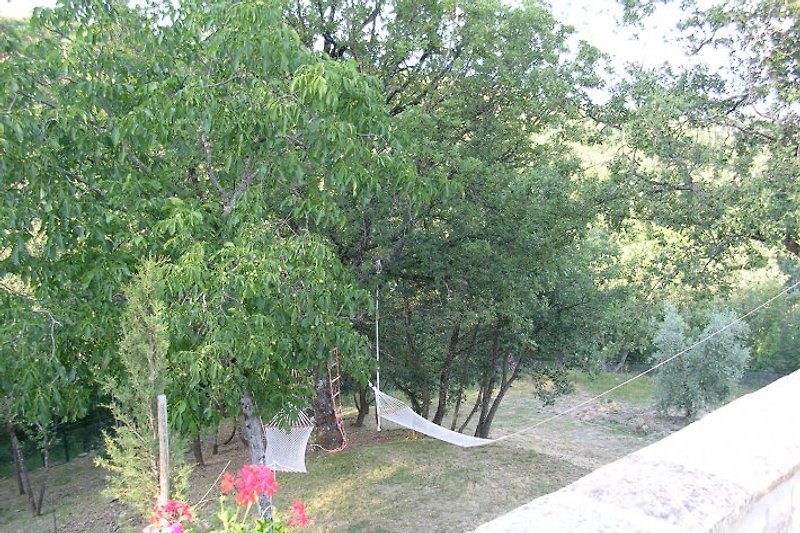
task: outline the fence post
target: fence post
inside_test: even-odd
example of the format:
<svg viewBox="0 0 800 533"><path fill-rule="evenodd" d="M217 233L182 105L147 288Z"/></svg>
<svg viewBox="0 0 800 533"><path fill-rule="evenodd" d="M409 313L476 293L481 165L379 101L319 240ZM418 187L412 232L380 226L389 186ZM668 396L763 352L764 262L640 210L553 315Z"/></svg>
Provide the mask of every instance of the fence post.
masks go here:
<svg viewBox="0 0 800 533"><path fill-rule="evenodd" d="M159 501L163 506L169 499L169 444L167 418L167 400L165 394L159 394L157 398L158 422L159 450Z"/></svg>

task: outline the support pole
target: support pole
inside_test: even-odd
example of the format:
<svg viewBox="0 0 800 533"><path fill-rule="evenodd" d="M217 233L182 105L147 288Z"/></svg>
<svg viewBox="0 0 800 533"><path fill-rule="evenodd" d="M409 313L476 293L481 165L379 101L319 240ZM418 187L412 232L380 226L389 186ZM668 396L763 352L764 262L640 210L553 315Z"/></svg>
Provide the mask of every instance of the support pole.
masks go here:
<svg viewBox="0 0 800 533"><path fill-rule="evenodd" d="M167 400L165 394L159 394L157 398L158 426L159 448L159 503L163 506L169 499L169 444L167 414Z"/></svg>
<svg viewBox="0 0 800 533"><path fill-rule="evenodd" d="M376 292L375 303L376 307L375 330L375 341L377 365L376 374L376 390L380 391L380 361L379 338L379 288L376 286ZM381 430L380 407L378 396L376 394L375 402L376 408L377 430L379 433Z"/></svg>

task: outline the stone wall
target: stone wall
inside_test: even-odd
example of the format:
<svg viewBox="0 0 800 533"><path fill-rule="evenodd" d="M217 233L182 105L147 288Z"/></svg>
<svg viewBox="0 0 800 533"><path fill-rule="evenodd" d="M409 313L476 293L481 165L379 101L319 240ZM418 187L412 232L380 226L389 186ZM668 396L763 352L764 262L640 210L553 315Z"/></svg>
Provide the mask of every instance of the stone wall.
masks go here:
<svg viewBox="0 0 800 533"><path fill-rule="evenodd" d="M597 470L555 493L539 498L479 527L475 533L506 532L648 532L800 532L800 370L754 393L742 397L662 440Z"/></svg>

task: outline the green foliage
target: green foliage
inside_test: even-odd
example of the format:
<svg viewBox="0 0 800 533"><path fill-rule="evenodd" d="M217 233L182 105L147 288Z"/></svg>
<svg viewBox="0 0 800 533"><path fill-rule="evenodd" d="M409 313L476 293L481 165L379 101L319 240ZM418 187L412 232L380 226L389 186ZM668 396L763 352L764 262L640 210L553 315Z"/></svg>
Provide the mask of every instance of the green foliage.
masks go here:
<svg viewBox="0 0 800 533"><path fill-rule="evenodd" d="M721 404L730 397L743 374L750 357L750 350L745 343L749 330L747 323L737 322L723 331L660 368L658 376L657 396L660 408L665 411L675 407L690 417L694 417ZM708 337L733 322L736 316L731 310L711 311L706 328L693 335L690 325L674 305L669 304L653 341L656 348L653 360L660 362L682 351L697 341Z"/></svg>
<svg viewBox="0 0 800 533"><path fill-rule="evenodd" d="M557 397L563 395L568 394L574 391L574 384L570 379L569 372L562 367L543 367L534 372L532 381L535 393L544 405L553 405Z"/></svg>
<svg viewBox="0 0 800 533"><path fill-rule="evenodd" d="M155 262L145 261L127 289L128 302L122 323L123 335L120 344L120 361L125 373L106 382L106 390L113 399L109 407L118 425L104 436L106 456L96 459L97 465L109 470L108 485L104 492L107 496L118 499L143 515L148 515L159 496L159 448L156 397L165 392L165 387L171 380L167 358L168 344L166 327L164 323L164 305L161 300L159 286L164 270ZM170 483L171 497L184 498L190 470L184 463L186 447L179 435L170 431Z"/></svg>
<svg viewBox="0 0 800 533"><path fill-rule="evenodd" d="M282 19L281 2L149 2L132 6L128 2L80 0L37 12L24 29L1 36L0 78L0 169L6 193L0 206L0 269L21 278L38 301L60 302L68 341L64 349L88 368L93 379L83 382L90 391L97 382L127 374L117 349L125 284L143 257L161 257L165 263L164 319L170 333L167 357L174 380L167 384L177 426L188 435L233 411L243 390L254 392L261 408L275 410L304 393L294 376L319 366L337 345L343 355L343 366L360 379L366 374L365 345L353 331L351 319L364 312L364 298L323 232L344 222L343 204L367 198L384 187L373 167L399 170L392 183L409 187L414 174L392 162L392 132L378 84L349 62L332 61L306 48Z"/></svg>
<svg viewBox="0 0 800 533"><path fill-rule="evenodd" d="M773 373L776 377L788 374L800 369L800 338L797 333L797 326L800 322L800 303L796 292L792 292L776 300L747 319L750 330L750 342L753 356L748 368L757 372ZM733 294L731 303L742 313L747 312L784 289L786 283L780 273L773 267L750 273L744 277L741 287Z"/></svg>
<svg viewBox="0 0 800 533"><path fill-rule="evenodd" d="M554 360L560 365L585 357L601 306L595 305L589 248L580 248L587 226L597 213L590 203L591 187L581 180L579 163L567 143L588 137L580 114L587 104L586 89L600 84L594 71L598 52L582 45L573 53L568 45L569 33L540 5L529 1L514 6L493 0L457 5L436 0L413 4L398 2L375 5L369 2L297 2L285 15L307 45L320 41L331 58L352 59L381 81L405 156L412 160L425 189L421 195L395 189L347 209L349 225L331 236L343 260L357 268L366 286L381 285L383 372L388 380L404 392L418 411L427 414L437 407L434 419L440 422L448 398L461 398L464 387L483 384L489 400L525 372L539 372L535 359ZM384 269L378 278L371 266L379 259ZM488 405L481 417L490 417Z"/></svg>

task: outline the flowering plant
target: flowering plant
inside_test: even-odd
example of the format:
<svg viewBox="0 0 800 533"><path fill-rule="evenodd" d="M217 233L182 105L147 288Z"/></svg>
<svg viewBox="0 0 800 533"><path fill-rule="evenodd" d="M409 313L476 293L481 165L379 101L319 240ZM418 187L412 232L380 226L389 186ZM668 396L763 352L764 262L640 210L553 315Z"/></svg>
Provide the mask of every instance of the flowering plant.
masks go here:
<svg viewBox="0 0 800 533"><path fill-rule="evenodd" d="M211 530L216 533L284 533L294 528L305 526L308 522L304 504L296 499L289 510L289 517L287 521L282 521L273 508L271 499L279 488L273 472L265 465L245 465L235 476L228 472L224 472L220 486L221 495L220 502L220 509L216 514L216 518L222 527ZM190 533L191 529L183 523L194 519L189 506L184 502L168 501L165 505L157 505L150 520L151 524L144 529L143 533ZM254 505L263 513L254 521L248 522L248 517ZM226 506L228 494L234 494L236 507ZM260 499L265 496L267 501L258 506Z"/></svg>
<svg viewBox="0 0 800 533"><path fill-rule="evenodd" d="M144 529L142 533L184 533L183 520L191 521L193 516L187 503L172 500L168 500L166 503L156 506L150 520L151 524Z"/></svg>

